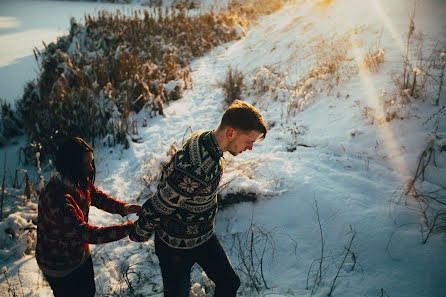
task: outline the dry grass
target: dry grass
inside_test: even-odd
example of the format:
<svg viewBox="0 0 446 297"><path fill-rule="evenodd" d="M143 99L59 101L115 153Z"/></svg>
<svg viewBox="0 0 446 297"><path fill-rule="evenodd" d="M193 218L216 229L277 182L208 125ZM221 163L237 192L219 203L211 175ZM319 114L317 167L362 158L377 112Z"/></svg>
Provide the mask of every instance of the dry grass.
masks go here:
<svg viewBox="0 0 446 297"><path fill-rule="evenodd" d="M245 86L243 81L244 77L243 73L237 69L233 69L229 67L226 74L225 80L222 82L219 81L218 84L223 90L224 96L224 100L227 106L231 105L236 99L241 99L242 91L243 87Z"/></svg>
<svg viewBox="0 0 446 297"><path fill-rule="evenodd" d="M362 63L362 67L369 70L371 73L375 73L379 71L380 66L384 61L384 50L381 48L379 48L375 50L370 49L365 56Z"/></svg>
<svg viewBox="0 0 446 297"><path fill-rule="evenodd" d="M51 157L56 148L58 139L67 135L83 137L94 145L96 140L108 145L123 144L125 148L133 138L128 136L137 133L139 123L135 122L135 114L144 112L150 117L164 114L164 106L172 100L181 99L184 88L192 88L189 65L190 60L203 55L216 46L229 41L243 37L246 31L246 27L260 15L271 13L282 7L287 1L252 0L254 1L235 1L217 13L212 11L195 16L190 16L183 3L176 3L175 8L161 7L149 10L135 10L128 16L119 11L115 13L101 12L94 16L86 15L83 25L71 19L70 35L59 38L56 44L45 45L45 49L42 53L35 49L34 54L40 65L41 73L37 80L26 84L23 97L17 102L17 111L23 121L24 131L27 136L29 144L23 150L26 163L32 162L36 152L40 152L43 160Z"/></svg>
<svg viewBox="0 0 446 297"><path fill-rule="evenodd" d="M434 191L427 191L419 189L421 183L425 182L425 171L430 166L436 168L436 155L443 153L446 148L440 146L433 141L430 141L419 157L418 164L414 177L407 183L404 195L412 197L418 202L424 225L422 229L423 235L423 243L426 243L431 236L435 234L442 234L446 232L446 195L443 187L439 187L439 189Z"/></svg>
<svg viewBox="0 0 446 297"><path fill-rule="evenodd" d="M160 8L156 11L134 11L132 16L127 16L118 11L114 14L99 12L97 16L85 16L85 25L81 25L72 20L70 35L60 38L57 44L49 44L43 53L36 52L36 56L41 60L41 73L38 80L27 84L23 98L17 104L30 145L24 149L26 160L31 161L37 151L41 151L43 159L50 156L55 150L59 136L72 135L83 137L93 143L99 139L107 139L106 144L113 145L121 143L128 147L128 134L137 133L137 126L133 114L143 111L149 116L163 115L164 104L182 98L182 89L191 87L190 70L186 67L191 59L202 55L217 45L242 37L238 28L245 25L243 19L236 13L223 12L218 14L211 12L194 17L187 16L184 9L177 10ZM176 86L168 89L169 82L173 82Z"/></svg>

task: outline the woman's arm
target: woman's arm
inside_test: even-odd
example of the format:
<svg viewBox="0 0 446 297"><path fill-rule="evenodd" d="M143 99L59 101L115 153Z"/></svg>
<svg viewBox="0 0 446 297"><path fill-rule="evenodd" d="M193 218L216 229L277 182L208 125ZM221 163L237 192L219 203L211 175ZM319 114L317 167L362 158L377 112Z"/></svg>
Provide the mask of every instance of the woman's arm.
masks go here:
<svg viewBox="0 0 446 297"><path fill-rule="evenodd" d="M67 231L66 235L71 237L78 238L87 243L97 244L110 242L118 240L128 236L133 229L133 222L127 222L122 224L104 227L100 227L91 225L86 222L84 215L76 201L71 195L65 194L64 198L63 213L63 223L64 227Z"/></svg>
<svg viewBox="0 0 446 297"><path fill-rule="evenodd" d="M90 192L91 204L96 207L110 213L116 214L120 214L121 216L125 216L130 214L135 213L139 215L140 209L141 211L141 206L136 204L128 204L124 202L119 201L103 192L97 189L94 185L90 183Z"/></svg>

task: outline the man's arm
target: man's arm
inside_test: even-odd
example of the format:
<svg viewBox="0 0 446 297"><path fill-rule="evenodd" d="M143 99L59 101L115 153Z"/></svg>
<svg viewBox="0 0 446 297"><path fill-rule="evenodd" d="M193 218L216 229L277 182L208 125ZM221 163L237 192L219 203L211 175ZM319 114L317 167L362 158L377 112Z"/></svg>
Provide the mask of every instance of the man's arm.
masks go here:
<svg viewBox="0 0 446 297"><path fill-rule="evenodd" d="M158 213L153 211L152 203L153 203L152 199L156 199L156 195L152 195L143 205L137 221L135 221L134 228L129 236L132 241L140 242L148 240L152 234L155 228L158 224L160 220Z"/></svg>

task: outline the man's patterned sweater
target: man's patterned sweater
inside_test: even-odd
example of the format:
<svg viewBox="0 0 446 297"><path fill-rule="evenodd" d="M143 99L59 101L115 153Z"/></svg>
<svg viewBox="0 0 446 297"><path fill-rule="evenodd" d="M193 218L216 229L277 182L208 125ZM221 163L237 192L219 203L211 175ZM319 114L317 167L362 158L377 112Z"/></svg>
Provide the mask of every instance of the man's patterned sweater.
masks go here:
<svg viewBox="0 0 446 297"><path fill-rule="evenodd" d="M223 154L216 141L212 131L196 132L186 141L163 169L157 190L144 204L138 220L135 224L135 232L134 239L142 241L148 239L155 230L160 239L172 248L183 249L189 249L199 246L208 240L214 232L214 224L217 211L217 190L223 170Z"/></svg>

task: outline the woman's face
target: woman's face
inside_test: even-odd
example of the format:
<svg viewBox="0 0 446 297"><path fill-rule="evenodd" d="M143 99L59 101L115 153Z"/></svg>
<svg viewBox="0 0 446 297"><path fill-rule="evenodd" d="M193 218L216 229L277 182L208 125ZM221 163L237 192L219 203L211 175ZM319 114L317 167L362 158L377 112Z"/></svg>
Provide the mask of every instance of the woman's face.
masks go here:
<svg viewBox="0 0 446 297"><path fill-rule="evenodd" d="M81 165L83 177L87 179L94 170L93 161L94 159L93 154L92 152L88 152L83 154L82 163Z"/></svg>

